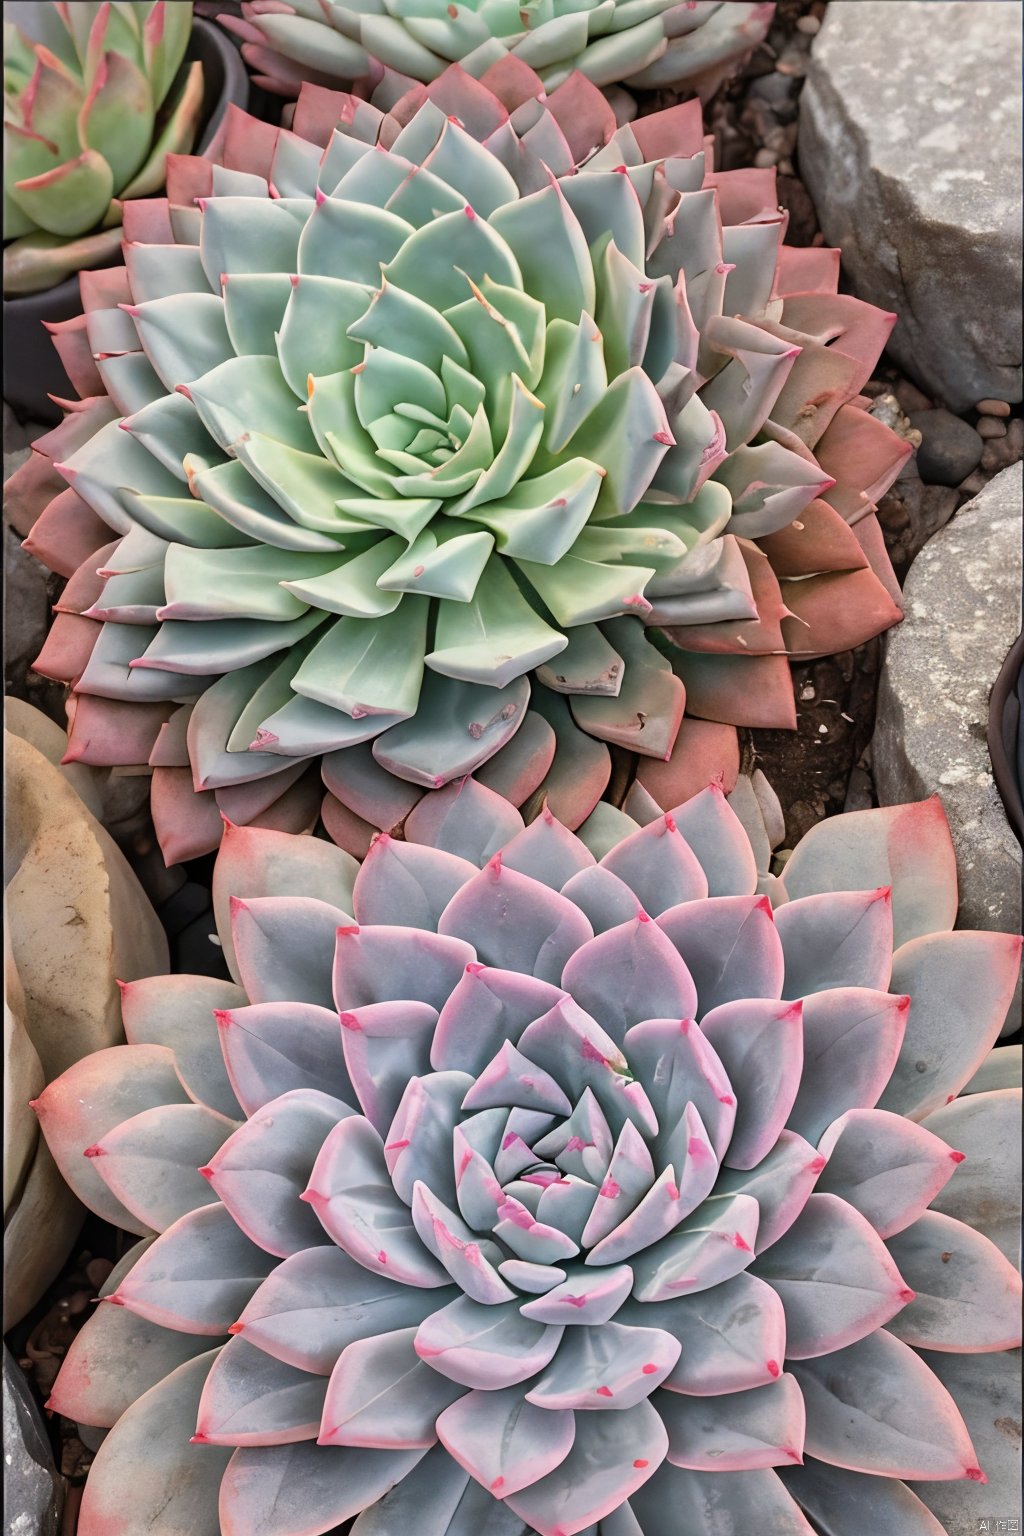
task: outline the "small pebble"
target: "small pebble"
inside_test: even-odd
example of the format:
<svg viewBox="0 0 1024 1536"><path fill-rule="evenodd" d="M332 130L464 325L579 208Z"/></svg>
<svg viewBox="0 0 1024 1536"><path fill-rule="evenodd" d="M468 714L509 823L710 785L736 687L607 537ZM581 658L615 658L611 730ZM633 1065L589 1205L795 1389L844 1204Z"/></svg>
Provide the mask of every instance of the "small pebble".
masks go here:
<svg viewBox="0 0 1024 1536"><path fill-rule="evenodd" d="M802 33L806 35L815 36L820 29L821 23L818 17L809 13L799 18L796 24L797 29Z"/></svg>
<svg viewBox="0 0 1024 1536"><path fill-rule="evenodd" d="M1004 437L1007 433L1007 423L992 416L982 416L976 426L977 433L984 439L994 439Z"/></svg>
<svg viewBox="0 0 1024 1536"><path fill-rule="evenodd" d="M922 433L922 443L917 452L917 465L922 480L928 483L957 487L979 465L985 445L976 430L960 418L944 408L909 414L910 425Z"/></svg>
<svg viewBox="0 0 1024 1536"><path fill-rule="evenodd" d="M791 100L796 84L792 77L780 75L773 70L771 74L766 74L753 82L750 88L750 99L761 99L774 107L787 103Z"/></svg>
<svg viewBox="0 0 1024 1536"><path fill-rule="evenodd" d="M1024 458L1024 419L1017 417L1008 422L1006 436L986 441L981 460L981 468L988 474L994 474Z"/></svg>
<svg viewBox="0 0 1024 1536"><path fill-rule="evenodd" d="M973 498L981 493L986 487L989 482L989 477L978 469L969 475L958 488L961 492Z"/></svg>
<svg viewBox="0 0 1024 1536"><path fill-rule="evenodd" d="M778 162L779 157L777 152L766 148L762 148L757 151L754 157L754 165L758 168L769 168L775 166Z"/></svg>
<svg viewBox="0 0 1024 1536"><path fill-rule="evenodd" d="M977 402L976 409L980 415L1005 418L1011 414L1011 406L1008 402L992 399L985 399Z"/></svg>

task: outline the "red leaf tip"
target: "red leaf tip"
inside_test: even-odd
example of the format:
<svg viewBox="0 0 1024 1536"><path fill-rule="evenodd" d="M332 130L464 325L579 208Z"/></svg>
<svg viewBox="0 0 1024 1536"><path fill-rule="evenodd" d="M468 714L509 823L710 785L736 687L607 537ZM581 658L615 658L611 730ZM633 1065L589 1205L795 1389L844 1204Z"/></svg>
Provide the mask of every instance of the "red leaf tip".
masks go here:
<svg viewBox="0 0 1024 1536"><path fill-rule="evenodd" d="M98 1144L94 1144L84 1149L83 1154L86 1158L95 1158L101 1156L106 1155L105 1149Z"/></svg>
<svg viewBox="0 0 1024 1536"><path fill-rule="evenodd" d="M907 1304L908 1304L916 1299L916 1292L907 1287L903 1287L898 1292L898 1299Z"/></svg>
<svg viewBox="0 0 1024 1536"><path fill-rule="evenodd" d="M975 1482L983 1484L987 1484L988 1480L987 1477L981 1468L975 1467L971 1468L966 1468L964 1473L965 1477Z"/></svg>
<svg viewBox="0 0 1024 1536"><path fill-rule="evenodd" d="M209 1439L206 1433L198 1429L197 1431L190 1439L189 1443L194 1444L209 1444Z"/></svg>
<svg viewBox="0 0 1024 1536"><path fill-rule="evenodd" d="M235 1335L241 1334L245 1326L242 1321L237 1321L229 1326L227 1330L228 1334Z"/></svg>
<svg viewBox="0 0 1024 1536"><path fill-rule="evenodd" d="M208 1180L213 1177L214 1171L210 1165L205 1165L198 1168L197 1170L198 1174Z"/></svg>
<svg viewBox="0 0 1024 1536"><path fill-rule="evenodd" d="M956 1164L963 1162L966 1158L966 1154L960 1151L952 1150L949 1155L951 1160Z"/></svg>
<svg viewBox="0 0 1024 1536"><path fill-rule="evenodd" d="M228 1028L233 1022L231 1010L214 1009L213 1012L216 1023L221 1028Z"/></svg>
<svg viewBox="0 0 1024 1536"><path fill-rule="evenodd" d="M636 915L636 919L638 923L643 924L649 923L651 919L649 915L642 907L638 907Z"/></svg>
<svg viewBox="0 0 1024 1536"><path fill-rule="evenodd" d="M360 929L358 924L339 926L336 931L336 937L359 935Z"/></svg>
<svg viewBox="0 0 1024 1536"><path fill-rule="evenodd" d="M777 1379L781 1373L781 1368L778 1362L774 1360L768 1360L766 1363L767 1370L772 1377Z"/></svg>

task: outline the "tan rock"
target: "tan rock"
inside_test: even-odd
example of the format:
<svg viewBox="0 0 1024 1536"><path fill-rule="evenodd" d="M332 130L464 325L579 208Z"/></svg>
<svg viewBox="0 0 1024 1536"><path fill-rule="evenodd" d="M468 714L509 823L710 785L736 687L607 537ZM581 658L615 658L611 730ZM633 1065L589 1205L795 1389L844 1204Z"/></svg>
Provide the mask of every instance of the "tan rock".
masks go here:
<svg viewBox="0 0 1024 1536"><path fill-rule="evenodd" d="M9 696L4 698L4 730L28 742L61 771L91 813L99 820L103 819L103 787L110 770L93 768L81 763L60 764L67 749L67 735L57 724L41 711L21 699Z"/></svg>
<svg viewBox="0 0 1024 1536"><path fill-rule="evenodd" d="M24 998L17 972L10 954L5 932L4 1021L4 1073L3 1096L5 1132L3 1154L3 1202L5 1212L11 1206L24 1183L35 1152L38 1130L34 1114L23 1112L29 1101L41 1092L45 1082L39 1058L24 1026Z"/></svg>
<svg viewBox="0 0 1024 1536"><path fill-rule="evenodd" d="M122 1037L117 982L163 972L168 968L167 940L138 882L111 838L87 809L63 773L26 740L7 734L7 896L10 943L26 999L26 1024L49 1081L83 1055L117 1042Z"/></svg>
<svg viewBox="0 0 1024 1536"><path fill-rule="evenodd" d="M6 760L5 967L4 1221L6 1262L4 1288L5 1326L10 1327L30 1309L61 1268L81 1224L84 1209L66 1187L40 1135L29 1101L52 1079L82 1057L123 1040L118 981L167 972L167 941L142 889L120 851L81 798L79 788L98 807L100 778L90 779L90 770L57 766L67 744L59 727L25 704L7 700Z"/></svg>

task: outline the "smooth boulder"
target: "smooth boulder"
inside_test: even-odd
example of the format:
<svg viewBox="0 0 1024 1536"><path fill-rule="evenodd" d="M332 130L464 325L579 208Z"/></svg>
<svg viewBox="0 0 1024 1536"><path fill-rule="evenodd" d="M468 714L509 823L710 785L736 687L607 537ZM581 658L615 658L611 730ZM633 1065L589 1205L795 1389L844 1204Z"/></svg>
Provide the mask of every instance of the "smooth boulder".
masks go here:
<svg viewBox="0 0 1024 1536"><path fill-rule="evenodd" d="M165 934L123 855L79 795L79 787L97 804L88 771L75 764L62 769L54 760L67 742L57 727L22 702L8 701L5 735L6 842L5 849L5 979L4 1210L5 1232L4 1315L8 1329L27 1313L59 1272L82 1222L84 1211L65 1185L39 1132L29 1099L79 1058L123 1039L118 981L167 972L168 954Z"/></svg>

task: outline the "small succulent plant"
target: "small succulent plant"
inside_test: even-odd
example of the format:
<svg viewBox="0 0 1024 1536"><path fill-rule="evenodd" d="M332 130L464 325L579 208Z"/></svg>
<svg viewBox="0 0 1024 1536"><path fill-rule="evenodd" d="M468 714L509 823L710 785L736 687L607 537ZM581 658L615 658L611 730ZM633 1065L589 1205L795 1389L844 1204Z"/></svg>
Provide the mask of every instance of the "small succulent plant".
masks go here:
<svg viewBox="0 0 1024 1536"><path fill-rule="evenodd" d="M35 7L40 40L34 41L12 23L4 24L4 236L4 293L29 293L50 287L78 269L111 259L120 252L123 201L152 196L163 188L167 153L187 153L192 147L202 103L202 65L197 62L179 75L191 29L192 3L119 3L78 0Z"/></svg>
<svg viewBox="0 0 1024 1536"><path fill-rule="evenodd" d="M337 803L372 829L391 827L425 792L478 770L520 803L542 786L562 820L578 826L609 783L610 742L662 768L678 749L684 709L735 741L735 726L796 724L787 654L826 654L864 641L901 616L873 505L911 449L865 411L858 396L894 318L836 291L838 251L786 249L773 171L711 172L696 101L618 128L603 96L578 72L549 97L526 65L508 59L477 82L457 67L381 108L313 86L302 92L289 131L230 115L220 163L172 157L167 200L126 205L125 267L82 276L84 316L55 328L57 345L82 398L22 472L45 504L26 547L71 579L36 670L74 685L69 751L86 762L154 767L154 815L169 856L216 847L222 811L238 823L265 814L298 831L317 813L306 766L326 755ZM579 788L557 804L550 773ZM374 785L346 809L344 784Z"/></svg>
<svg viewBox="0 0 1024 1536"><path fill-rule="evenodd" d="M324 0L243 0L241 15L221 14L223 24L242 39L242 51L259 86L294 98L305 79L328 85L372 78L381 65L413 81L431 82L453 61L477 77L510 54L537 72L547 90L553 90L578 69L598 86L624 83L633 87L691 89L706 99L768 33L775 4L663 0L527 0L523 5L505 0L475 0L451 5L442 0L365 0L352 6Z"/></svg>
<svg viewBox="0 0 1024 1536"><path fill-rule="evenodd" d="M125 1046L98 1053L48 1087L37 1104L44 1133L67 1179L94 1211L140 1235L64 1363L50 1405L89 1425L110 1426L85 1487L80 1536L153 1527L223 1536L316 1536L357 1515L353 1536L574 1533L811 1532L799 1508L857 1501L916 1533L935 1530L924 1504L898 1480L986 1479L959 1410L928 1359L1011 1348L1019 1337L1017 1271L989 1239L943 1210L960 1161L953 1100L994 1043L1013 991L1022 944L1006 934L955 932L956 864L939 802L850 814L814 828L763 896L743 827L715 788L643 827L590 825L577 837L546 815L507 839L509 806L471 781L440 792L431 846L379 837L362 866L325 841L230 827L217 860L214 903L233 982L178 975L124 987Z"/></svg>

